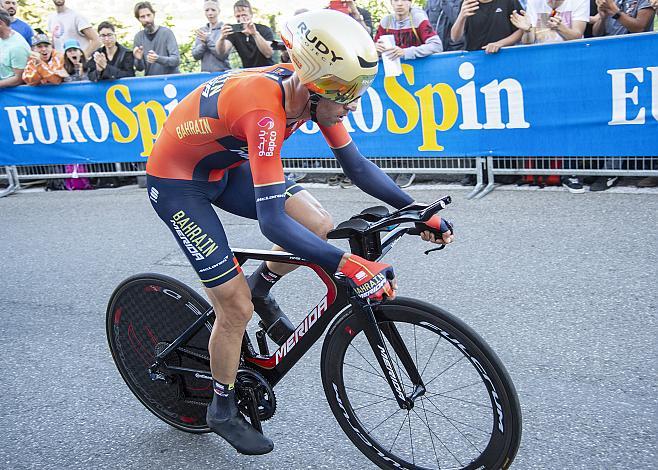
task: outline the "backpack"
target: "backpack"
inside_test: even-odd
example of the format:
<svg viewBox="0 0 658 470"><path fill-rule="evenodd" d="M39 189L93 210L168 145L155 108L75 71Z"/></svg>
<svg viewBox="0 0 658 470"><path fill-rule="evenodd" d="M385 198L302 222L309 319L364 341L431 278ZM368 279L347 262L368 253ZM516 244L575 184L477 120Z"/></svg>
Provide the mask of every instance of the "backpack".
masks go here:
<svg viewBox="0 0 658 470"><path fill-rule="evenodd" d="M87 173L86 165L82 164L75 164L71 165L65 165L65 172L72 175L64 180L64 185L67 190L82 190L93 189L89 179L85 177L78 177L79 173Z"/></svg>

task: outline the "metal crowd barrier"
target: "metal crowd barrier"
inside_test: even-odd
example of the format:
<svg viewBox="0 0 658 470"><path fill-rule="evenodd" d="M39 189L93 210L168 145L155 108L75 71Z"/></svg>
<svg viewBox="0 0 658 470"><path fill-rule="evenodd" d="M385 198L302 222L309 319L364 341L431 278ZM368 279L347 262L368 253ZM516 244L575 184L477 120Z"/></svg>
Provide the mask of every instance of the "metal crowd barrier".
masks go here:
<svg viewBox="0 0 658 470"><path fill-rule="evenodd" d="M370 159L387 173L397 173L404 172L420 174L471 174L476 176L476 185L466 198L482 198L494 189L496 175L571 175L594 176L658 176L658 156L650 157L488 157L470 158L416 158L410 157ZM0 167L0 180L7 180L7 188L0 191L0 197L10 194L20 188L20 181L60 178L70 178L71 174L64 171L64 165L29 165ZM87 172L79 174L87 177L124 177L145 175L145 161L136 163L95 163L85 164ZM283 159L284 171L314 174L328 174L341 172L337 159Z"/></svg>

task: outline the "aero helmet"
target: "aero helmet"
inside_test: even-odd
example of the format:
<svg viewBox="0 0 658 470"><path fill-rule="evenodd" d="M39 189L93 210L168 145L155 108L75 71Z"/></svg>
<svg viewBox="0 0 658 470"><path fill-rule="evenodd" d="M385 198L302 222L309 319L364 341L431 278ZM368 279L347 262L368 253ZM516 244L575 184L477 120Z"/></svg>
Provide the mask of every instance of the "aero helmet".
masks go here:
<svg viewBox="0 0 658 470"><path fill-rule="evenodd" d="M347 14L329 9L323 9L294 16L283 27L281 37L287 49L294 67L302 83L314 94L341 104L348 103L360 97L372 83L378 70L378 56L373 40L363 27Z"/></svg>

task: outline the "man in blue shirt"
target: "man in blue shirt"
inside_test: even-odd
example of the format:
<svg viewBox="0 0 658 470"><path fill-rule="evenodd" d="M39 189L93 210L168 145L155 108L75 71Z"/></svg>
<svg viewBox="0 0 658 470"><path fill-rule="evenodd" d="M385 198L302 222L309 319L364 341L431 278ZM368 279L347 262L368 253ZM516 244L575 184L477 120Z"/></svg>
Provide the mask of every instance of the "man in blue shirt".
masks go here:
<svg viewBox="0 0 658 470"><path fill-rule="evenodd" d="M27 23L15 17L17 10L17 0L0 0L0 7L4 8L9 14L11 18L11 22L10 26L13 30L17 32L23 36L28 44L31 44L34 33L31 27Z"/></svg>

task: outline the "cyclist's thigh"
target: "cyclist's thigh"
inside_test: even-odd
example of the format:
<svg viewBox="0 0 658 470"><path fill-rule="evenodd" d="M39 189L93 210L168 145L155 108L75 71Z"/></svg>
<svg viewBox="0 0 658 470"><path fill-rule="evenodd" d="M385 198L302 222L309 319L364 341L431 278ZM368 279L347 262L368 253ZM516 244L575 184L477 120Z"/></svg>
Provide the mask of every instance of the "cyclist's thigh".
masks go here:
<svg viewBox="0 0 658 470"><path fill-rule="evenodd" d="M213 183L159 178L147 174L147 183L148 193L153 207L163 221L171 231L179 245L196 271L205 287L215 287L237 276L241 271L229 246L225 232L219 219L211 204L211 202L226 184L225 180Z"/></svg>
<svg viewBox="0 0 658 470"><path fill-rule="evenodd" d="M249 162L231 169L227 173L227 184L222 192L213 202L214 205L233 214L252 219L257 219L255 200L255 192ZM306 192L302 186L291 179L286 177L286 198L288 199L300 192Z"/></svg>

